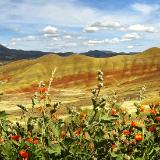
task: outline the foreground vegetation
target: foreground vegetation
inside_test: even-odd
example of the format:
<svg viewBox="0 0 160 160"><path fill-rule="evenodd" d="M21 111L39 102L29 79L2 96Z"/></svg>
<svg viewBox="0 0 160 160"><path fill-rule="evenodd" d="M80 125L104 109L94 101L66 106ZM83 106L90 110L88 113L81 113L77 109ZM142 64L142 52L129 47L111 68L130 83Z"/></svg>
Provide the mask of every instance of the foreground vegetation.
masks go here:
<svg viewBox="0 0 160 160"><path fill-rule="evenodd" d="M101 90L103 87L103 72L99 71L98 74L98 84L96 88L91 91L92 93L91 99L93 104L93 109L79 112L72 108L68 108L68 117L64 119L59 118L56 112L61 105L60 103L56 103L52 104L49 94L50 87L52 83L54 72L50 80L48 89L43 82L40 82L38 90L32 99L32 111L21 105L17 105L21 109L23 115L21 119L24 124L17 122L14 125L11 121L7 120L7 116L4 111L0 113L0 159L5 160L48 160L63 159L70 160L74 159L85 160L83 159L104 160L108 159L115 160L127 160L131 159L148 160L146 159L156 160L160 159L160 104L154 105L151 104L149 109L147 109L143 106L139 104L135 104L137 109L136 113L132 115L127 112L127 110L123 109L117 99L116 93L114 93L110 96L105 97L101 95ZM140 92L140 99L143 99L144 86Z"/></svg>

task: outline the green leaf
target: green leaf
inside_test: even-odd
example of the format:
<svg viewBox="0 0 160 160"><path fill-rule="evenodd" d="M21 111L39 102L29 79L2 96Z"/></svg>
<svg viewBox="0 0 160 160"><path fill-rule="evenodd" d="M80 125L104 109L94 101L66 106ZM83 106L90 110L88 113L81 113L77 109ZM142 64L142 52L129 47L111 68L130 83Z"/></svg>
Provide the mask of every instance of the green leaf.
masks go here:
<svg viewBox="0 0 160 160"><path fill-rule="evenodd" d="M53 147L48 149L49 154L54 154L55 153L57 155L61 153L62 147L61 148L60 144L54 144L54 146Z"/></svg>
<svg viewBox="0 0 160 160"><path fill-rule="evenodd" d="M100 117L100 122L103 123L112 123L113 121L118 119L118 117L108 117L105 115L104 115Z"/></svg>
<svg viewBox="0 0 160 160"><path fill-rule="evenodd" d="M6 115L10 115L5 112L6 111L0 111L0 119L6 118L8 116Z"/></svg>

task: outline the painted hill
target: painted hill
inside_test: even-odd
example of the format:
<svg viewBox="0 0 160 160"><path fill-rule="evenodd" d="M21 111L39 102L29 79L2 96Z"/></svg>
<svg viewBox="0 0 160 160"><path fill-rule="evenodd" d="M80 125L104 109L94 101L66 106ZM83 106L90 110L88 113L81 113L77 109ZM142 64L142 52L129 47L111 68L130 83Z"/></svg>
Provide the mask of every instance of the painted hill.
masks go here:
<svg viewBox="0 0 160 160"><path fill-rule="evenodd" d="M95 77L96 79L96 71L100 69L105 73L105 86L107 87L115 85L122 86L128 85L132 84L132 86L138 84L147 84L155 89L160 88L160 48L152 48L141 53L133 55L121 55L113 57L105 58L96 58L90 57L83 55L72 55L65 57L49 54L36 59L28 60L22 60L16 61L0 67L0 82L4 85L1 85L1 90L6 91L14 91L23 90L27 91L37 85L40 80L48 81L50 77L52 70L57 66L57 71L55 76L54 85L57 87L63 88L74 87L89 88L96 84Z"/></svg>

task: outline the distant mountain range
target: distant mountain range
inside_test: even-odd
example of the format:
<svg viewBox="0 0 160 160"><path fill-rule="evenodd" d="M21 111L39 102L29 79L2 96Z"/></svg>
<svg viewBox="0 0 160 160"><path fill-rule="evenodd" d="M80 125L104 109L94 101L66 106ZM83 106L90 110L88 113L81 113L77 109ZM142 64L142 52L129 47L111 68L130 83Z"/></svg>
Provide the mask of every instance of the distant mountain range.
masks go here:
<svg viewBox="0 0 160 160"><path fill-rule="evenodd" d="M2 45L0 45L0 62L5 62L18 60L25 59L32 59L36 58L49 54L56 54L60 56L69 56L74 54L78 54L76 53L71 52L59 53L48 52L36 51L27 51L14 49L10 49ZM120 53L109 51L92 50L84 53L78 53L80 54L92 57L100 58L111 57L118 55L123 55L134 54L136 53L126 53L120 52Z"/></svg>

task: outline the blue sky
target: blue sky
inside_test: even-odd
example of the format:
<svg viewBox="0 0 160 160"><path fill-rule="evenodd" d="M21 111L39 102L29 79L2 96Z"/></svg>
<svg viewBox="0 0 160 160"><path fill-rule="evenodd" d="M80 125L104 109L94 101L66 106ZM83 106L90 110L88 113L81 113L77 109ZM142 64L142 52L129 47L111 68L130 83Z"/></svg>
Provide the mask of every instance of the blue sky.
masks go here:
<svg viewBox="0 0 160 160"><path fill-rule="evenodd" d="M6 0L4 1L0 1L0 43L10 48L29 50L37 50L57 52L67 52L65 51L81 52L98 49L99 50L109 50L121 52L122 51L128 52L137 51L142 51L151 47L160 47L160 0L125 0L121 1L115 0Z"/></svg>

